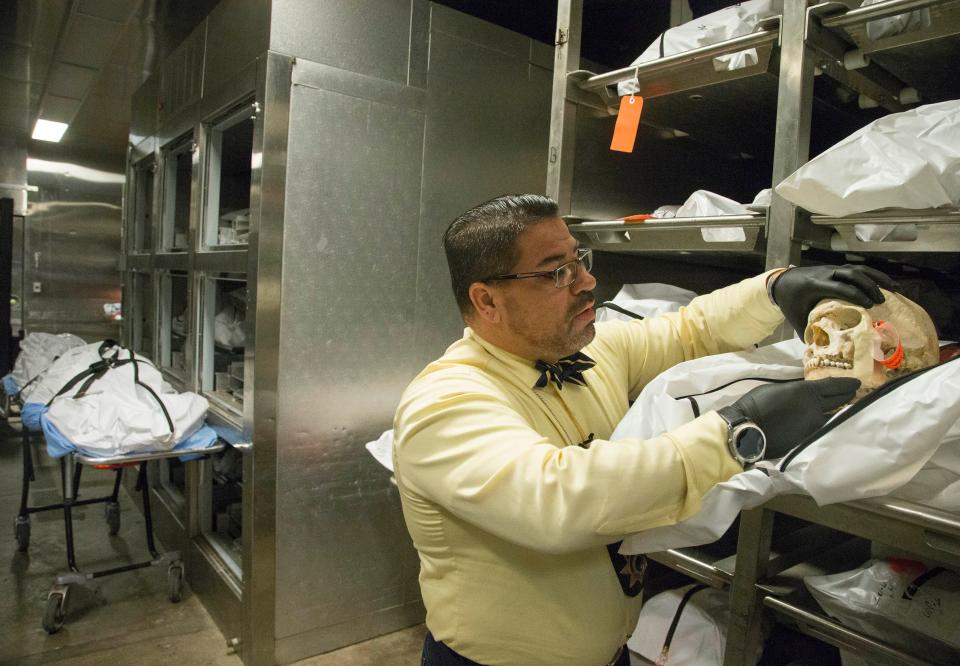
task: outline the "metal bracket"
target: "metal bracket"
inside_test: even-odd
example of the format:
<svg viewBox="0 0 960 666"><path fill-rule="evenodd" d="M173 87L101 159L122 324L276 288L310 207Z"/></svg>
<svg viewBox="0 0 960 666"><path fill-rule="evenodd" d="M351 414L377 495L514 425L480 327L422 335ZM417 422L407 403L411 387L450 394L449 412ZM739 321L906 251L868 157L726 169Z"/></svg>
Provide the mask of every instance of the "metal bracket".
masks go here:
<svg viewBox="0 0 960 666"><path fill-rule="evenodd" d="M66 587L72 584L82 584L94 577L90 574L86 574L75 572L70 572L57 575L55 583L51 589L50 595L59 592L66 594Z"/></svg>
<svg viewBox="0 0 960 666"><path fill-rule="evenodd" d="M568 29L561 27L557 29L558 31L557 37L555 43L556 46L561 46L567 43L569 38Z"/></svg>
<svg viewBox="0 0 960 666"><path fill-rule="evenodd" d="M248 453L253 451L254 447L253 442L249 441L245 441L241 442L238 442L230 445L235 449L242 453Z"/></svg>

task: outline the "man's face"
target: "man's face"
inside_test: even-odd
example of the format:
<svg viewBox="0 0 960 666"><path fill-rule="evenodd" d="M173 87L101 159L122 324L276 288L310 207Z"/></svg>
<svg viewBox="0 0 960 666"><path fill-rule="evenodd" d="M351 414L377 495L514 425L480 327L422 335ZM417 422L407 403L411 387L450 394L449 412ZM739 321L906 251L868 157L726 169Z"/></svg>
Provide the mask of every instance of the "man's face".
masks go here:
<svg viewBox="0 0 960 666"><path fill-rule="evenodd" d="M525 349L543 360L554 361L581 349L594 339L594 298L591 290L596 286L596 280L581 264L575 281L567 287L557 288L552 277L541 277L502 281L496 284L503 297L503 332L516 341L515 349ZM555 218L531 225L517 239L519 258L510 273L523 273L553 270L565 263L575 260L578 245L561 219Z"/></svg>

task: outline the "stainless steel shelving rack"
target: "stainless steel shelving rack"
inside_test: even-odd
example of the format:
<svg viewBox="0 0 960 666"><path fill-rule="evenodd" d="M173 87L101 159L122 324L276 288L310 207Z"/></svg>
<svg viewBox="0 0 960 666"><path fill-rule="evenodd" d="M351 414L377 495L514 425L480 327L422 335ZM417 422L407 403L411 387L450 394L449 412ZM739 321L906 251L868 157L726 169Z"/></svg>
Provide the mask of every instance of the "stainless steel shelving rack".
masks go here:
<svg viewBox="0 0 960 666"><path fill-rule="evenodd" d="M813 118L826 113L840 134L835 137L814 136L827 146L867 122L851 116L816 89L835 85L880 113L901 111L917 102L936 102L960 97L960 81L945 75L940 64L960 61L960 3L956 0L890 0L862 9L857 2L817 2L786 0L781 18L762 23L753 34L636 66L598 74L581 70L580 46L584 0L559 0L546 191L558 201L572 233L586 247L623 254L682 253L704 258L718 252L760 256L768 269L802 262L806 248L878 255L893 261L907 253L952 253L960 249L960 210L889 210L839 219L813 215L774 195L770 208L751 216L685 219L634 224L608 219L590 219L578 211L574 167L577 163L579 114L614 114L618 103L616 83L635 80L645 100L644 123L690 131L713 127L735 128L734 119L774 113L771 182L774 186L809 159ZM801 577L829 569L829 554L836 551L865 559L865 539L908 551L922 558L960 570L960 516L901 500L884 498L820 507L804 496L785 496L741 514L736 554L718 559L708 548L674 550L650 555L653 560L707 584L730 591L731 621L727 638L726 664L748 664L760 641L761 617L765 614L819 639L883 663L926 664L920 657L846 627L827 617L803 591ZM868 21L920 9L929 11L930 25L906 33L870 40L865 27ZM856 224L911 224L916 241L859 241L853 230ZM774 539L776 516L790 516L810 524L798 532L820 552L790 546L791 536ZM757 64L731 72L719 72L711 65L715 56L756 48ZM744 241L711 245L703 232L712 227L742 227ZM691 94L711 102L708 113L694 108ZM756 143L759 137L740 132L734 139ZM848 560L833 571L859 563Z"/></svg>

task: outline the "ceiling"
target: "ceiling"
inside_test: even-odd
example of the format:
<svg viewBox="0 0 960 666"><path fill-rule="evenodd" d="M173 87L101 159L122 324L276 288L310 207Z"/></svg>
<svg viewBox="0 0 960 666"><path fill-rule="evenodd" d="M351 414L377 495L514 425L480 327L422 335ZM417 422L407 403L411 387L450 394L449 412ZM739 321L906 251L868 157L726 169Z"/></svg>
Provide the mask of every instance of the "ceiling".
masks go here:
<svg viewBox="0 0 960 666"><path fill-rule="evenodd" d="M216 4L218 0L0 0L0 145L25 146L29 156L82 163L115 172L123 172L132 94L161 60L177 46ZM637 11L638 0L586 0L582 50L585 57L612 67L624 66L667 25L671 0L643 0L643 11ZM556 0L440 0L441 3L545 42L552 42L556 24ZM31 140L29 136L37 117L69 123L69 129L59 144Z"/></svg>
<svg viewBox="0 0 960 666"><path fill-rule="evenodd" d="M132 95L164 55L177 45L216 3L212 1L154 0L5 0L0 3L0 137L6 145L25 145L30 156L81 162L121 173L125 157ZM69 123L69 128L59 144L30 140L29 136L37 117Z"/></svg>

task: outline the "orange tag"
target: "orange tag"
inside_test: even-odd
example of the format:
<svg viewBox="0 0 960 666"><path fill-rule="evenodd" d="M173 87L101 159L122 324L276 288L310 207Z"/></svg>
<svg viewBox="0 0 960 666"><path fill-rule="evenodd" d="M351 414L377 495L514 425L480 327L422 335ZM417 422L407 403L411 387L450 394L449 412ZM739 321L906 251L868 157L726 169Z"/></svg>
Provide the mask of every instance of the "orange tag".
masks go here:
<svg viewBox="0 0 960 666"><path fill-rule="evenodd" d="M638 214L626 216L622 218L625 223L642 223L650 219L654 219L654 216L650 214Z"/></svg>
<svg viewBox="0 0 960 666"><path fill-rule="evenodd" d="M632 94L621 98L620 105L610 149L614 151L632 153L638 130L643 103L643 97Z"/></svg>

